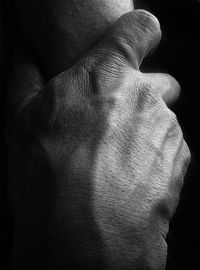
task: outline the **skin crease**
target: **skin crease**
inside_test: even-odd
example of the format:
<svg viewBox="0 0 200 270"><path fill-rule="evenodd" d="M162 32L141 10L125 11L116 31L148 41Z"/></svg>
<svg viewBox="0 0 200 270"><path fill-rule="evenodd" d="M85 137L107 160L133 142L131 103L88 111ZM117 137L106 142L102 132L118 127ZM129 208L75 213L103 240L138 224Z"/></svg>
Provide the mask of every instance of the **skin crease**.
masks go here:
<svg viewBox="0 0 200 270"><path fill-rule="evenodd" d="M32 0L27 1L21 0L16 0L16 5L18 14L21 21L21 27L36 50L40 57L45 68L47 78L51 78L71 66L90 49L101 40L102 37L113 23L122 15L125 13L133 10L133 2L130 0L86 0L82 1L72 0L68 1L64 0L52 1L44 0L46 1ZM44 9L45 11L45 18L44 15Z"/></svg>
<svg viewBox="0 0 200 270"><path fill-rule="evenodd" d="M158 45L161 35L158 19L144 10L137 10L122 16L112 27L98 45L86 54L70 68L59 74L45 84L37 66L29 54L22 49L17 59L10 86L10 116L7 129L9 148L10 197L15 221L15 229L13 269L33 269L37 268L56 269L164 269L166 260L167 250L165 239L171 217L176 209L183 180L190 158L190 153L175 115L167 107L178 98L180 90L179 84L168 74L144 74L138 71L143 58ZM50 77L59 70L56 64L44 72ZM47 54L53 49L44 44ZM42 60L45 66L45 56ZM59 54L59 47L55 51ZM63 61L63 68L67 62ZM42 57L42 51L38 52Z"/></svg>

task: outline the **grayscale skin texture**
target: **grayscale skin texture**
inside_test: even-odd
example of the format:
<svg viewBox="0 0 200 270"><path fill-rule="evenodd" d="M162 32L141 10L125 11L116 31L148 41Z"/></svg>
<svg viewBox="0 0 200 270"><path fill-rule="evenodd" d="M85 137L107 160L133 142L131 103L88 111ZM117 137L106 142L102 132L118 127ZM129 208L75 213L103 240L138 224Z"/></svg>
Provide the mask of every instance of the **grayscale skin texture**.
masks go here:
<svg viewBox="0 0 200 270"><path fill-rule="evenodd" d="M143 58L157 46L161 37L159 22L152 14L143 10L135 10L120 17L101 42L86 54L70 68L56 76L44 85L41 75L37 67L28 55L18 56L18 63L14 71L10 88L10 118L7 130L9 146L10 197L15 221L14 260L14 269L76 269L165 269L167 250L166 237L170 220L176 210L183 181L190 159L190 153L175 115L168 107L179 97L180 87L174 78L166 74L142 74L139 69Z"/></svg>
<svg viewBox="0 0 200 270"><path fill-rule="evenodd" d="M112 24L116 22L119 17L125 13L133 10L133 1L129 0L77 0L59 0L55 1L47 0L39 1L41 0L15 0L18 16L21 22L21 27L24 33L38 54L45 68L47 77L50 78L70 67L90 49L100 41Z"/></svg>

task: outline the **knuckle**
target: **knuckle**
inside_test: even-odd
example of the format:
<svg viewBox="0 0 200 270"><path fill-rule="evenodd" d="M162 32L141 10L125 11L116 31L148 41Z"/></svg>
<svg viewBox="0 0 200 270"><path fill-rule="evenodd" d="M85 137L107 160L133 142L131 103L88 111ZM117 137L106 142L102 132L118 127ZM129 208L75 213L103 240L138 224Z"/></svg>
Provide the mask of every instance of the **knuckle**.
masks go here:
<svg viewBox="0 0 200 270"><path fill-rule="evenodd" d="M183 133L178 121L177 117L175 113L169 109L168 110L169 127L168 134L168 138L173 138L174 143L176 143L177 147L182 144L183 140Z"/></svg>
<svg viewBox="0 0 200 270"><path fill-rule="evenodd" d="M141 18L139 19L144 19L147 23L148 24L154 24L156 28L158 28L159 30L160 26L158 19L151 13L143 9L138 9L137 11L136 9L136 14L139 14L137 15Z"/></svg>
<svg viewBox="0 0 200 270"><path fill-rule="evenodd" d="M135 15L135 16L134 20L137 25L138 26L139 26L142 31L148 34L149 34L149 32L154 35L159 39L160 39L161 33L160 24L158 20L154 15L149 12L145 10L139 9L141 10L136 10Z"/></svg>
<svg viewBox="0 0 200 270"><path fill-rule="evenodd" d="M170 118L170 123L172 128L176 129L176 130L181 136L182 138L183 136L182 131L180 125L179 125L177 117L175 113L171 111L170 110L169 120Z"/></svg>
<svg viewBox="0 0 200 270"><path fill-rule="evenodd" d="M167 107L166 106L167 112L167 118L170 125L172 127L176 128L176 130L182 134L182 131L178 122L178 120L176 114Z"/></svg>
<svg viewBox="0 0 200 270"><path fill-rule="evenodd" d="M136 48L145 46L145 44L150 42L149 50L157 44L158 44L161 38L161 32L160 25L158 20L155 16L148 12L144 10L136 10L125 14L121 16L117 23L117 33L123 35L125 38L126 43Z"/></svg>
<svg viewBox="0 0 200 270"><path fill-rule="evenodd" d="M128 25L137 23L136 24L136 26L140 26L142 30L149 29L156 32L160 32L160 24L158 20L154 15L147 11L142 9L139 9L125 14L120 17L119 21L124 23L125 25L128 24Z"/></svg>
<svg viewBox="0 0 200 270"><path fill-rule="evenodd" d="M147 83L143 82L144 83L139 83L138 87L137 88L137 98L135 103L136 107L140 112L144 111L149 110L157 105L159 101L158 97L156 94L156 93L152 87Z"/></svg>

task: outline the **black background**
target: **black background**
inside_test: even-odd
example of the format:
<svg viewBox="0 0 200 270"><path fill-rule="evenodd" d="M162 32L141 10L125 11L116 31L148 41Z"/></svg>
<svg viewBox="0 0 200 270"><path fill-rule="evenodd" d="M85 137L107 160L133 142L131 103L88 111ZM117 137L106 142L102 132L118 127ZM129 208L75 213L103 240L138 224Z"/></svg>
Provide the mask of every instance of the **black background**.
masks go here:
<svg viewBox="0 0 200 270"><path fill-rule="evenodd" d="M200 253L200 232L199 209L200 205L199 182L200 154L199 150L200 128L199 114L200 107L199 103L200 81L200 1L194 0L175 0L171 1L159 0L137 0L135 4L135 8L143 8L148 10L154 14L160 20L163 37L160 45L155 53L144 61L142 68L143 71L167 72L176 78L180 83L182 90L180 98L176 105L172 108L176 113L184 133L185 138L191 150L192 155L192 159L181 195L179 206L175 215L171 222L170 231L167 239L168 245L168 253L167 270L180 269L198 269ZM11 47L9 42L4 49L4 54L3 56L5 65L0 77L5 77L6 70L9 70L9 58L12 54ZM10 217L8 220L8 236L8 261L10 262L11 258L12 240L12 223ZM3 139L2 156L4 159L2 171L6 172L6 145L4 137ZM5 116L1 120L1 125L5 125ZM3 95L1 90L1 98L5 98L5 92ZM10 17L10 24L14 23ZM1 112L5 112L4 106ZM2 61L0 65L2 69ZM0 55L1 60L3 55Z"/></svg>
<svg viewBox="0 0 200 270"><path fill-rule="evenodd" d="M181 195L179 206L176 213L171 222L169 234L167 239L168 245L168 255L167 270L198 269L200 258L200 197L199 183L200 155L199 149L200 131L200 66L200 1L184 0L165 1L157 0L136 0L135 8L143 8L149 10L159 19L163 35L162 40L156 52L144 61L142 69L145 71L150 71L167 72L176 78L180 84L182 89L180 98L176 105L172 108L176 114L183 130L184 136L191 150L192 158L183 189Z"/></svg>

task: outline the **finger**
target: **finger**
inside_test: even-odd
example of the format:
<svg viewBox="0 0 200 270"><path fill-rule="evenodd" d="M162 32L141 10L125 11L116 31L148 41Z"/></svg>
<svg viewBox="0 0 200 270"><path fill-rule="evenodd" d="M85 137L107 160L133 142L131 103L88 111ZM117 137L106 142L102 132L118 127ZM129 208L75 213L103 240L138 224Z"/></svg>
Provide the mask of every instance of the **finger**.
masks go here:
<svg viewBox="0 0 200 270"><path fill-rule="evenodd" d="M142 75L146 76L145 77L145 80L150 84L152 88L156 90L162 97L165 102L168 106L172 105L178 98L180 94L181 88L179 84L176 80L176 79L169 75L170 74L158 73L147 73Z"/></svg>
<svg viewBox="0 0 200 270"><path fill-rule="evenodd" d="M136 69L138 69L144 57L157 47L161 37L161 32L159 23L156 17L150 13L144 10L135 10L128 13L120 17L120 18L113 26L106 36L102 43L97 46L92 52L91 50L91 55L96 54L96 58L100 57L105 59L112 55L116 55L116 61L124 60L130 64Z"/></svg>

